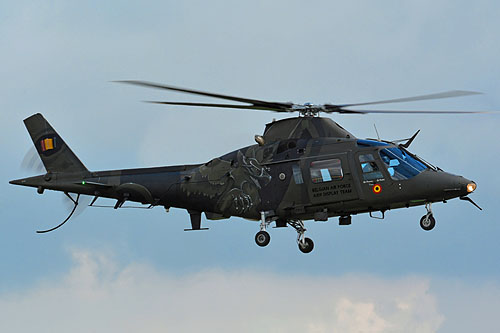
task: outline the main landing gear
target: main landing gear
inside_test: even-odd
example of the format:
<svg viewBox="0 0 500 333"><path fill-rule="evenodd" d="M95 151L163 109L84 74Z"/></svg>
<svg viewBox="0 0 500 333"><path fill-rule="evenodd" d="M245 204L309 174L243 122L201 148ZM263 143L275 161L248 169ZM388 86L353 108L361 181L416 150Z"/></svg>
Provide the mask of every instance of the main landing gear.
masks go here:
<svg viewBox="0 0 500 333"><path fill-rule="evenodd" d="M270 236L268 232L264 230L260 230L255 236L255 240L258 246L264 247L268 245L270 241Z"/></svg>
<svg viewBox="0 0 500 333"><path fill-rule="evenodd" d="M313 250L314 246L314 242L309 238L305 237L305 229L303 221L299 220L289 220L285 222L297 231L297 240L298 246L300 251L304 253L309 253ZM261 217L260 230L255 236L255 241L259 247L263 247L267 246L270 241L270 236L266 229L266 227L272 222L267 220L264 212L261 212Z"/></svg>
<svg viewBox="0 0 500 333"><path fill-rule="evenodd" d="M425 208L426 206L427 214L423 216L420 220L420 227L426 231L431 231L435 226L436 222L432 212L431 203L426 203Z"/></svg>
<svg viewBox="0 0 500 333"><path fill-rule="evenodd" d="M267 221L265 212L261 212L261 217L260 230L255 236L255 242L256 242L258 246L263 247L267 246L269 244L270 240L270 236L268 232L266 231L266 227L272 222L268 221Z"/></svg>
<svg viewBox="0 0 500 333"><path fill-rule="evenodd" d="M302 220L290 220L286 222L291 226L297 231L297 240L298 246L300 251L304 253L309 253L313 250L314 246L314 245L313 241L309 238L305 237L305 233L306 229L305 230L304 224Z"/></svg>

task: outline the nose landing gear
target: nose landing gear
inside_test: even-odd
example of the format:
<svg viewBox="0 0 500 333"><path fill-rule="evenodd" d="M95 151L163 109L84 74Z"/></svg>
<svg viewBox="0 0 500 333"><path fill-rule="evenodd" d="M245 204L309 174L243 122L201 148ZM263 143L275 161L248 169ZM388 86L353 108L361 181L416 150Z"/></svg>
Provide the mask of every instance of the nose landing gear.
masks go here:
<svg viewBox="0 0 500 333"><path fill-rule="evenodd" d="M432 230L435 226L436 221L435 220L432 213L431 203L426 203L425 208L426 206L427 214L423 216L420 220L420 225L423 230L428 231Z"/></svg>

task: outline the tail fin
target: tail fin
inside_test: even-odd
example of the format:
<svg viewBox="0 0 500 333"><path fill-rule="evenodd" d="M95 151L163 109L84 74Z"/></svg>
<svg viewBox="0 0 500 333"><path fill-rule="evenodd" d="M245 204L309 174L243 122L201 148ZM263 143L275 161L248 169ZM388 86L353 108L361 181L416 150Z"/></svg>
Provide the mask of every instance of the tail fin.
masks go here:
<svg viewBox="0 0 500 333"><path fill-rule="evenodd" d="M24 120L25 125L32 139L38 153L45 167L48 172L76 172L87 171L87 168L83 164L71 150L57 133L41 114L38 113L29 117Z"/></svg>

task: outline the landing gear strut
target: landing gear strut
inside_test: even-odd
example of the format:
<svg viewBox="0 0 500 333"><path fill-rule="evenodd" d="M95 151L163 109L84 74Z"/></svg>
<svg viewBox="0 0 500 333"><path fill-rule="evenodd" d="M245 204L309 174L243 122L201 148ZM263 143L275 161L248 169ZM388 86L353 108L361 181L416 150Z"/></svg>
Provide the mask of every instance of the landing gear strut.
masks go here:
<svg viewBox="0 0 500 333"><path fill-rule="evenodd" d="M289 225L294 228L297 232L297 240L298 246L300 251L304 253L309 253L313 250L314 246L313 241L309 238L305 237L305 230L304 224L302 220L286 220L277 220L276 224L278 225L278 221L280 221L278 226L283 227ZM266 218L266 212L262 211L261 214L260 230L255 236L255 241L258 246L263 247L267 246L270 241L270 236L266 229L268 225L273 221Z"/></svg>
<svg viewBox="0 0 500 333"><path fill-rule="evenodd" d="M435 226L436 222L432 212L431 203L426 203L425 208L426 206L427 214L423 216L420 220L420 225L423 230L428 231L432 230Z"/></svg>
<svg viewBox="0 0 500 333"><path fill-rule="evenodd" d="M269 244L270 240L270 236L268 232L266 231L266 227L271 223L267 221L265 212L261 212L261 216L260 231L256 234L255 238L255 242L256 242L258 246L263 247L267 246Z"/></svg>
<svg viewBox="0 0 500 333"><path fill-rule="evenodd" d="M309 253L313 250L314 246L314 242L309 238L305 237L305 233L306 229L305 229L303 221L299 220L290 220L286 222L297 231L297 240L298 246L300 251L304 253Z"/></svg>

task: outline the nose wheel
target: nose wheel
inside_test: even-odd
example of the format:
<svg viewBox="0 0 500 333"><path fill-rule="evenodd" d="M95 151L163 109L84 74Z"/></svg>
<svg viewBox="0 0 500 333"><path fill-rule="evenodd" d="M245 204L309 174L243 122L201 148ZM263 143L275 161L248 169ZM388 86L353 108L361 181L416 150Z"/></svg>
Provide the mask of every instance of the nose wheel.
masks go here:
<svg viewBox="0 0 500 333"><path fill-rule="evenodd" d="M436 222L432 212L431 203L426 203L427 214L423 216L420 220L420 225L423 230L428 231L432 230L435 226Z"/></svg>

